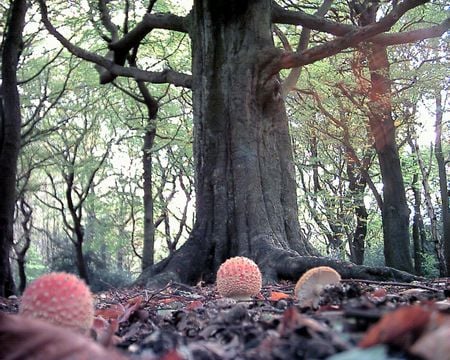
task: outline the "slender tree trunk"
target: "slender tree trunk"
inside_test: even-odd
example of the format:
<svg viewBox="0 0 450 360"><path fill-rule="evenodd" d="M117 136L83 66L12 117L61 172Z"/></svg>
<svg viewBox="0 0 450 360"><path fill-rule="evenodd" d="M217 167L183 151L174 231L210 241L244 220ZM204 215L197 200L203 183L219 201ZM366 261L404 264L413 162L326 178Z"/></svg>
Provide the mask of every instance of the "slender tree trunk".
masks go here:
<svg viewBox="0 0 450 360"><path fill-rule="evenodd" d="M347 156L347 174L349 178L349 189L351 192L351 196L353 201L356 220L356 225L353 236L349 245L350 251L350 258L353 263L360 265L362 265L364 261L365 245L365 240L367 233L368 212L364 203L364 197L366 182L361 174L356 175L355 170L355 165L350 156Z"/></svg>
<svg viewBox="0 0 450 360"><path fill-rule="evenodd" d="M408 137L408 142L415 157L422 176L422 182L423 192L428 218L430 222L429 228L430 230L430 237L438 263L440 276L445 276L446 272L445 267L445 261L442 253L442 249L438 227L438 223L436 214L431 196L432 196L432 192L430 188L429 179L429 171L426 167L422 158L415 134L410 134Z"/></svg>
<svg viewBox="0 0 450 360"><path fill-rule="evenodd" d="M90 283L89 278L88 270L87 268L83 250L83 241L78 239L76 243L74 244L76 256L76 264L78 273L81 279L82 279L88 284Z"/></svg>
<svg viewBox="0 0 450 360"><path fill-rule="evenodd" d="M442 96L439 89L436 93L435 101L436 105L435 132L435 155L438 166L439 180L441 203L442 231L442 240L446 270L447 276L450 276L450 206L449 202L450 194L450 190L448 187L448 182L446 170L446 165L450 162L450 158L445 161L442 149L442 123L443 117Z"/></svg>
<svg viewBox="0 0 450 360"><path fill-rule="evenodd" d="M22 46L22 35L27 7L27 0L15 0L10 3L9 15L6 24L4 41L1 50L2 66L1 70L2 82L0 89L0 203L0 296L9 296L15 292L15 286L12 276L9 258L13 239L13 222L16 193L16 180L17 162L20 146L21 115L20 110L20 100L17 85L17 66Z"/></svg>
<svg viewBox="0 0 450 360"><path fill-rule="evenodd" d="M66 221L66 225L72 232L72 236L71 240L74 246L76 258L76 266L80 277L88 284L90 282L86 263L83 251L83 246L85 238L85 231L82 224L82 203L75 205L72 197L74 189L74 172L70 171L65 177L67 187L66 190L66 197L67 205L72 221L71 227Z"/></svg>
<svg viewBox="0 0 450 360"><path fill-rule="evenodd" d="M151 122L148 126L152 128L145 130L143 152L143 176L144 196L143 200L144 206L144 239L143 243L142 266L143 270L154 264L154 238L155 232L154 219L154 212L152 184L152 154L151 152L153 148L154 139L156 132L155 125Z"/></svg>
<svg viewBox="0 0 450 360"><path fill-rule="evenodd" d="M422 261L423 245L426 241L426 234L423 222L421 211L422 202L421 201L421 194L416 184L418 180L418 175L414 173L413 181L411 185L412 190L414 195L414 206L413 229L412 235L413 237L413 243L414 265L415 270L416 274L421 275L423 274Z"/></svg>
<svg viewBox="0 0 450 360"><path fill-rule="evenodd" d="M19 286L19 292L22 293L25 289L27 282L25 267L26 263L26 255L31 243L32 216L33 211L29 204L26 202L24 194L22 193L19 200L20 204L20 211L22 216L21 223L22 228L23 232L23 241L18 241L18 243L14 245L14 248L17 259L18 270L20 283Z"/></svg>

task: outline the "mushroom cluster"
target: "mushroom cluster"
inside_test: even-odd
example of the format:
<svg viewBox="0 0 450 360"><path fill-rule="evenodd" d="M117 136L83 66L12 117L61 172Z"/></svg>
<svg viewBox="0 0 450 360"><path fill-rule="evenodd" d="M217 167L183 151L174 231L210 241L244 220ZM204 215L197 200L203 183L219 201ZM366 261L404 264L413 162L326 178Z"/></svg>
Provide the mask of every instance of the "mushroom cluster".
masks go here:
<svg viewBox="0 0 450 360"><path fill-rule="evenodd" d="M42 276L30 284L26 289L22 297L19 307L19 313L26 317L41 319L56 325L71 329L84 334L88 333L93 323L94 317L94 305L92 295L87 285L80 279L74 275L66 273L51 273Z"/></svg>
<svg viewBox="0 0 450 360"><path fill-rule="evenodd" d="M319 304L321 294L325 287L331 285L339 283L341 279L340 274L332 268L325 266L319 266L321 267L316 267L309 270L302 275L296 284L294 291L295 296L296 296L301 307L306 307L317 308Z"/></svg>
<svg viewBox="0 0 450 360"><path fill-rule="evenodd" d="M256 263L245 257L233 257L222 263L218 270L216 278L217 284L217 289L220 295L224 297L232 298L236 300L247 300L256 295L260 292L262 285L262 275Z"/></svg>

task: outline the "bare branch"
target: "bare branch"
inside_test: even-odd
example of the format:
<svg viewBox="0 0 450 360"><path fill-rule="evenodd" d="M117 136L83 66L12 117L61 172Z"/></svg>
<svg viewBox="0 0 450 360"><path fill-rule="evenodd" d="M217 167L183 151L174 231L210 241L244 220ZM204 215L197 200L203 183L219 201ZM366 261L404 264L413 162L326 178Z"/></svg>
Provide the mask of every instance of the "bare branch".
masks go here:
<svg viewBox="0 0 450 360"><path fill-rule="evenodd" d="M301 72L301 67L296 67L298 68L293 68L289 74L283 82L282 87L282 95L285 99L289 92L294 89L297 82L300 76ZM304 27L301 33L296 51L296 52L300 52L306 50L309 44L311 29ZM333 0L325 0L314 15L316 16L323 17L327 13L331 6Z"/></svg>
<svg viewBox="0 0 450 360"><path fill-rule="evenodd" d="M365 26L357 28L349 32L344 36L299 53L295 53L283 52L278 63L279 67L274 69L274 73L282 69L297 67L309 64L327 57L335 55L346 48L353 47L363 41L368 40L377 35L383 32L390 30L393 25L408 11L427 2L429 0L405 0L399 4L378 22Z"/></svg>
<svg viewBox="0 0 450 360"><path fill-rule="evenodd" d="M384 34L380 34L370 40L372 42L387 46L393 45L410 43L431 38L438 37L442 36L450 27L450 18L448 18L441 23L441 24L427 28L420 29L397 33Z"/></svg>
<svg viewBox="0 0 450 360"><path fill-rule="evenodd" d="M317 15L311 15L301 11L289 11L274 3L272 11L272 22L295 25L299 25L309 29L323 32L338 36L345 36L351 32L358 31L358 27L353 25L337 23L326 19ZM379 43L387 46L413 42L434 37L438 37L445 33L449 28L450 18L447 19L438 25L427 28L403 32L395 34L381 34L373 36L369 41L375 43ZM422 1L419 5L428 1ZM413 7L418 6L413 4ZM403 12L398 18L400 18Z"/></svg>
<svg viewBox="0 0 450 360"><path fill-rule="evenodd" d="M74 55L85 60L96 64L104 68L109 72L117 76L121 76L133 78L136 80L155 83L169 83L178 86L190 88L192 81L192 76L174 71L169 69L166 69L161 72L156 72L146 71L135 68L129 68L118 65L114 62L94 53L88 51L73 44L69 41L60 33L56 29L51 23L48 18L48 11L44 0L38 0L41 8L42 21L51 35L52 35L70 52Z"/></svg>

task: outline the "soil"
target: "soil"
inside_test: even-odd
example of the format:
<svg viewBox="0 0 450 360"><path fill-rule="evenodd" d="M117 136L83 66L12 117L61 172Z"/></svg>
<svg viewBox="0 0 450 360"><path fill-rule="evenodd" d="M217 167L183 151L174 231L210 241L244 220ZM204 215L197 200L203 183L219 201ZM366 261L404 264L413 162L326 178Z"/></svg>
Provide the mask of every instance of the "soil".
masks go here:
<svg viewBox="0 0 450 360"><path fill-rule="evenodd" d="M156 291L143 288L118 289L96 294L97 310L92 336L103 345L117 348L126 358L175 360L202 359L328 359L332 360L355 359L450 359L450 277L417 283L402 283L344 280L339 284L325 289L321 295L318 309L301 308L293 295L294 284L287 282L263 287L259 295L248 301L237 301L218 296L214 286L200 283L193 287L174 283ZM0 312L17 313L19 298L6 299L0 298Z"/></svg>

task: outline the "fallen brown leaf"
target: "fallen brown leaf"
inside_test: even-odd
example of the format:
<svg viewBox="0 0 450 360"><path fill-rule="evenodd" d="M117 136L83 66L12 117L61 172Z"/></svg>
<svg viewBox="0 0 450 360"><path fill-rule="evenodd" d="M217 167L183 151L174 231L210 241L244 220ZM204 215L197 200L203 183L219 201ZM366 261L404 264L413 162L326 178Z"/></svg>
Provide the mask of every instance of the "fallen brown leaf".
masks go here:
<svg viewBox="0 0 450 360"><path fill-rule="evenodd" d="M414 305L400 308L383 316L380 321L370 328L361 341L360 340L359 346L365 348L373 346L381 343L394 344L403 347L407 346L413 343L426 327L431 315L431 311L419 306Z"/></svg>
<svg viewBox="0 0 450 360"><path fill-rule="evenodd" d="M278 301L282 299L286 299L291 297L287 294L280 292L272 291L269 298L270 301Z"/></svg>
<svg viewBox="0 0 450 360"><path fill-rule="evenodd" d="M106 349L102 347L89 338L66 329L49 324L40 320L25 318L18 315L8 315L0 312L0 358L4 360L83 360L87 359L106 360L123 360L127 358L115 351Z"/></svg>
<svg viewBox="0 0 450 360"><path fill-rule="evenodd" d="M409 349L409 352L426 360L433 360L437 359L446 360L450 360L450 323L447 323L435 330L425 334Z"/></svg>

